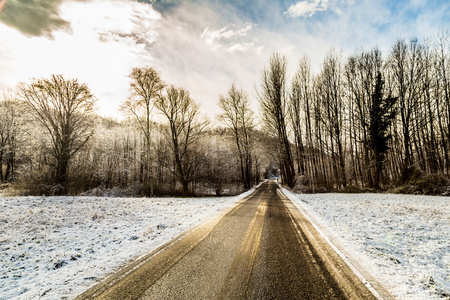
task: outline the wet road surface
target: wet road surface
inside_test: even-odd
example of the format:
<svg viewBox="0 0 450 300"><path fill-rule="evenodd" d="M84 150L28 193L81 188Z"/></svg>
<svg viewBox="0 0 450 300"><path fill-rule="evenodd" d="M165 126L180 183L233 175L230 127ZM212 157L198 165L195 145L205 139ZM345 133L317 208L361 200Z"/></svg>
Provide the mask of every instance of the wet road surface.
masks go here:
<svg viewBox="0 0 450 300"><path fill-rule="evenodd" d="M376 299L370 291L323 239L313 227L286 197L279 192L277 183L267 180L253 194L195 229L122 270L115 275L82 294L76 299Z"/></svg>

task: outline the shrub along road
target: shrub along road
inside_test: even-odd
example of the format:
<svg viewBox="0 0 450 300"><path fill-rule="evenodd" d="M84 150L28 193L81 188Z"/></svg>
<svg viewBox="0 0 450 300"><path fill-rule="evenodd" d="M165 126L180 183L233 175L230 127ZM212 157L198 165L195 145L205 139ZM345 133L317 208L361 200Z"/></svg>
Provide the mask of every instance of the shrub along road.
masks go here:
<svg viewBox="0 0 450 300"><path fill-rule="evenodd" d="M266 181L254 193L227 210L123 269L116 274L81 295L76 299L377 299L372 293L297 209L279 190L276 182ZM389 295L381 294L386 299Z"/></svg>

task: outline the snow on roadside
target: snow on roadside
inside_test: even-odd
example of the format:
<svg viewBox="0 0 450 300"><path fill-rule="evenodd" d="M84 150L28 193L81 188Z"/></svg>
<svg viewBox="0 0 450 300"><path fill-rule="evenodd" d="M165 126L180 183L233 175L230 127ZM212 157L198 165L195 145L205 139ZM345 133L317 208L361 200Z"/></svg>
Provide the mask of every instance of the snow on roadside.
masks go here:
<svg viewBox="0 0 450 300"><path fill-rule="evenodd" d="M397 299L450 299L450 197L440 197L384 194L294 194L284 190L296 203L314 217L327 231L331 233L352 257L356 258L359 263Z"/></svg>
<svg viewBox="0 0 450 300"><path fill-rule="evenodd" d="M13 299L68 299L76 296L132 259L149 252L240 199L253 191L249 191L236 197L202 198L116 198L94 197L10 197L0 198L0 300Z"/></svg>

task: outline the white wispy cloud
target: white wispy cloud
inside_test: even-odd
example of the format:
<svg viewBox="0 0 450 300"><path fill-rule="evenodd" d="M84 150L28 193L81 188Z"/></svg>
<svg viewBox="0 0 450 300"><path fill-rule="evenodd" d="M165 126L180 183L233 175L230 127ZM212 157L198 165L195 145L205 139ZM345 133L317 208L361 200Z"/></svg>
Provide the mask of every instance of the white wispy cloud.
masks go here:
<svg viewBox="0 0 450 300"><path fill-rule="evenodd" d="M249 32L253 29L254 25L250 23L246 23L243 28L237 28L237 26L232 24L218 29L212 29L208 27L205 28L200 36L200 38L205 44L214 49L221 49L226 52L230 53L239 52L244 52L253 51L257 53L261 53L263 46L258 46L252 41L247 41Z"/></svg>
<svg viewBox="0 0 450 300"><path fill-rule="evenodd" d="M234 30L229 28L236 27L235 25L229 25L217 30L211 29L207 26L200 37L204 40L207 44L212 45L221 40L229 40L235 38L246 36L247 34L253 27L252 23L247 23L244 28Z"/></svg>
<svg viewBox="0 0 450 300"><path fill-rule="evenodd" d="M295 4L291 5L285 13L291 17L298 17L308 15L309 17L313 16L316 12L320 11L324 11L327 10L328 6L328 0L316 0L310 1L306 0L308 1L302 1Z"/></svg>
<svg viewBox="0 0 450 300"><path fill-rule="evenodd" d="M227 46L226 51L227 52L231 53L238 52L247 52L251 50L258 54L261 54L263 49L264 49L264 46L256 46L255 43L251 42L243 43L237 42Z"/></svg>

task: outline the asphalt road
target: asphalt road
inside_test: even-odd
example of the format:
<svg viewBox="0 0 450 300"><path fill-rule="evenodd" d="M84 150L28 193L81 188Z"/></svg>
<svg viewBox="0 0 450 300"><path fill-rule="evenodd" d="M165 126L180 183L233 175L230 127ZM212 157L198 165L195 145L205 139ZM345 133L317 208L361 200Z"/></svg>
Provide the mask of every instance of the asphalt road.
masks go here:
<svg viewBox="0 0 450 300"><path fill-rule="evenodd" d="M278 185L272 181L266 181L254 193L233 207L177 239L122 270L115 275L82 294L76 299L377 299L290 201L278 191Z"/></svg>

